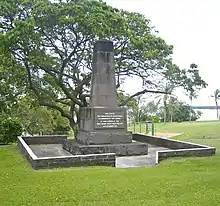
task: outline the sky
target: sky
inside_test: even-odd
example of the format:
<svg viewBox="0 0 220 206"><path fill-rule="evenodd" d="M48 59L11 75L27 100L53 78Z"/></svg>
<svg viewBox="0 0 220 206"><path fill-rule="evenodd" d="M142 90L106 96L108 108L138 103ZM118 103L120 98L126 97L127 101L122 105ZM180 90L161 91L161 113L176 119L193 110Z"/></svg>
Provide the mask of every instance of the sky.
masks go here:
<svg viewBox="0 0 220 206"><path fill-rule="evenodd" d="M215 105L214 99L209 96L218 88L220 89L220 30L220 0L149 0L104 0L108 4L117 8L140 13L145 15L149 19L159 32L159 36L165 40L169 44L174 46L173 55L173 61L181 68L189 68L190 63L196 63L199 67L201 77L208 83L208 87L199 92L199 97L193 101L193 105ZM133 79L125 81L124 89L131 94L141 89L140 81ZM176 91L176 94L180 99L189 103L189 100L182 90Z"/></svg>

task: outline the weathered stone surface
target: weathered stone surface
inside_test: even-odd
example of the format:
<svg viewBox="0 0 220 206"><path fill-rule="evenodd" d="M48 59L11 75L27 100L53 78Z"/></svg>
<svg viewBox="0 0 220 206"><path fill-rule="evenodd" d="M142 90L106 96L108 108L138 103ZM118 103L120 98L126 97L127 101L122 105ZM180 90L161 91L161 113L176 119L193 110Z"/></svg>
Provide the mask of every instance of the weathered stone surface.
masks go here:
<svg viewBox="0 0 220 206"><path fill-rule="evenodd" d="M93 144L107 144L128 143L132 143L132 136L130 132L127 132L127 114L125 108L119 108L117 105L117 98L115 76L113 42L105 40L97 41L94 47L91 85L90 100L89 107L80 109L80 125L79 132L76 138L80 143L88 145Z"/></svg>
<svg viewBox="0 0 220 206"><path fill-rule="evenodd" d="M101 41L96 43L94 52L92 80L91 86L90 107L86 108L81 108L80 113L80 131L77 137L77 140L84 144L103 144L126 143L131 142L132 138L130 133L126 133L127 129L127 123L126 110L123 108L117 108L117 98L115 82L114 60L114 56L113 49L108 49L111 47L113 48L113 43L108 41L106 42Z"/></svg>
<svg viewBox="0 0 220 206"><path fill-rule="evenodd" d="M97 42L96 43L94 46L94 52L99 51L113 52L114 49L113 46L112 42L108 40L101 40Z"/></svg>
<svg viewBox="0 0 220 206"><path fill-rule="evenodd" d="M93 166L97 165L104 166L110 166L115 167L115 158L116 158L114 153L99 154L81 155L73 155L66 152L68 151L63 150L61 144L56 144L56 146L53 144L31 145L32 149L34 148L35 153L39 154L38 155L38 156L35 155L28 144L20 137L19 139L18 137L18 148L22 154L26 157L29 162L34 169L46 169L51 168L68 167L89 166ZM54 146L57 149L53 150ZM27 136L26 139L28 139Z"/></svg>
<svg viewBox="0 0 220 206"><path fill-rule="evenodd" d="M128 132L124 133L115 132L109 133L110 132L100 131L88 132L80 131L79 134L80 138L78 141L83 144L87 145L106 144L112 144L127 143L131 143L132 141L132 133Z"/></svg>
<svg viewBox="0 0 220 206"><path fill-rule="evenodd" d="M115 167L115 156L111 158L105 158L101 159L94 157L96 156L90 157L84 156L84 158L82 154L82 156L75 156L59 158L53 158L51 157L47 159L41 159L41 158L32 161L32 167L35 169L46 169L64 167L70 167L89 166L108 166Z"/></svg>
<svg viewBox="0 0 220 206"><path fill-rule="evenodd" d="M141 155L146 155L148 152L148 145L145 143L133 142L131 143L117 144L89 145L80 144L80 143L74 140L64 140L63 145L63 149L64 149L75 155L90 154L95 154L110 153L114 153L117 155L122 156Z"/></svg>
<svg viewBox="0 0 220 206"><path fill-rule="evenodd" d="M115 158L115 154L78 155L74 156L74 160L72 159L73 155L69 153L70 157L67 157L67 151L62 149L62 145L58 144L55 146L56 150L53 150L55 144L30 145L28 145L25 143L27 147L25 148L19 138L18 140L18 147L21 152L28 160L31 164L33 168L37 169L52 168L62 167L85 166L94 165L113 166L126 168L129 167L140 167L150 165L154 165L167 158L172 157L202 156L210 156L215 154L216 148L211 147L203 145L202 149L199 145L197 146L201 148L179 149L171 149L155 145L148 144L148 155L129 156L122 156ZM37 155L30 154L30 148L35 148L34 153ZM167 141L174 142L168 139ZM192 143L186 143L187 145ZM51 152L45 152L45 150ZM51 157L52 154L55 157ZM110 147L108 151L109 153L110 149ZM93 150L96 151L96 148Z"/></svg>
<svg viewBox="0 0 220 206"><path fill-rule="evenodd" d="M96 107L94 108L88 107L86 108L81 108L80 113L80 131L102 131L110 133L115 131L116 132L127 132L127 126L126 119L127 121L126 109L124 108L102 108Z"/></svg>
<svg viewBox="0 0 220 206"><path fill-rule="evenodd" d="M158 154L158 163L163 160L172 157L194 157L211 156L215 154L216 150L216 149L211 147L209 148L201 148L185 149L171 150L163 151L159 151Z"/></svg>
<svg viewBox="0 0 220 206"><path fill-rule="evenodd" d="M116 108L117 106L117 97L115 79L114 60L113 43L110 41L97 41L94 47L93 62L92 80L91 85L90 106L91 107L97 107Z"/></svg>
<svg viewBox="0 0 220 206"><path fill-rule="evenodd" d="M72 154L67 151L62 149L62 144L41 144L35 145L35 144L33 145L29 145L30 148L37 157L48 157L65 156L72 156Z"/></svg>
<svg viewBox="0 0 220 206"><path fill-rule="evenodd" d="M29 144L33 144L31 145L38 144L61 144L64 139L67 139L67 135L43 135L39 136L26 136L22 137L28 145Z"/></svg>

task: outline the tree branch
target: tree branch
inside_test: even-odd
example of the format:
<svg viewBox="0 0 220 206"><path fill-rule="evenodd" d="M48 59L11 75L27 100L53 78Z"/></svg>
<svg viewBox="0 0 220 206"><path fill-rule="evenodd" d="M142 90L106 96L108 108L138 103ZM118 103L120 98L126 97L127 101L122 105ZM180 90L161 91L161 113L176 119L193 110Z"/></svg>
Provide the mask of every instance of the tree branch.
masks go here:
<svg viewBox="0 0 220 206"><path fill-rule="evenodd" d="M124 102L119 105L120 106L124 106L133 98L142 94L149 93L153 93L157 94L155 93L164 94L169 94L171 93L167 93L163 91L160 91L150 90L145 89L132 95L128 98Z"/></svg>
<svg viewBox="0 0 220 206"><path fill-rule="evenodd" d="M41 67L42 66L39 66L40 68L41 69L52 76L57 85L59 85L62 90L67 97L80 106L83 106L82 102L77 99L76 97L72 95L68 89L63 83L63 82L56 78L56 77L49 69Z"/></svg>
<svg viewBox="0 0 220 206"><path fill-rule="evenodd" d="M68 118L70 121L71 117L71 116L64 112L64 110L58 106L54 104L43 101L45 100L40 99L38 100L40 105L42 106L46 106L54 109L60 112L62 116Z"/></svg>
<svg viewBox="0 0 220 206"><path fill-rule="evenodd" d="M68 102L61 99L56 99L55 101L62 104L69 106L71 106L71 104L69 100Z"/></svg>

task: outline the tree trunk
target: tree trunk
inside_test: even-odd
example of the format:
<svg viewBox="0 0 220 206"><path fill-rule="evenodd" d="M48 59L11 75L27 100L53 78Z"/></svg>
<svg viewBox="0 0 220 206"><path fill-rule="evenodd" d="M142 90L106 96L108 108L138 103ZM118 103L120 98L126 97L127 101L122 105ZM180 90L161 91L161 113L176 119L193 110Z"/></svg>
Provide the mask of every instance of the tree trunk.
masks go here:
<svg viewBox="0 0 220 206"><path fill-rule="evenodd" d="M173 106L171 104L170 111L170 121L172 124L173 120Z"/></svg>
<svg viewBox="0 0 220 206"><path fill-rule="evenodd" d="M192 97L190 97L190 116L189 119L191 123L192 117Z"/></svg>
<svg viewBox="0 0 220 206"><path fill-rule="evenodd" d="M72 129L74 134L74 137L75 139L78 133L78 127L76 123L72 117L70 120L69 118L69 122L71 129Z"/></svg>
<svg viewBox="0 0 220 206"><path fill-rule="evenodd" d="M163 99L164 108L163 113L164 111L164 124L166 124L167 120L167 107L166 100L167 98L165 94L164 97L164 101Z"/></svg>
<svg viewBox="0 0 220 206"><path fill-rule="evenodd" d="M217 116L217 120L219 120L219 115L218 106L218 102L216 98L215 100L216 106Z"/></svg>

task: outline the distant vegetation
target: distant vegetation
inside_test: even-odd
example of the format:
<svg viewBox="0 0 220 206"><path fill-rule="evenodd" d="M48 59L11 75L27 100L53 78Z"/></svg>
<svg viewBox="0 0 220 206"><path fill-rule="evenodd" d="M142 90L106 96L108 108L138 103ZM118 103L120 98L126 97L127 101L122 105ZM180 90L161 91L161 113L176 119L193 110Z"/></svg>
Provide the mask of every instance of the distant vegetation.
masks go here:
<svg viewBox="0 0 220 206"><path fill-rule="evenodd" d="M217 119L219 120L220 119L219 114L219 109L218 102L220 98L220 90L218 89L215 90L213 95L210 96L213 97L215 102L216 107Z"/></svg>
<svg viewBox="0 0 220 206"><path fill-rule="evenodd" d="M137 99L136 100L136 104L128 108L128 116L131 122L138 122L149 121L160 122L164 122L164 110L166 110L166 122L179 122L190 121L194 121L200 118L203 112L191 110L190 106L174 97L169 97L169 98L166 102L166 107L165 109L163 103L161 106L160 101L152 101L147 103L146 104L144 99L141 103L141 98ZM190 116L190 111L191 113L191 119Z"/></svg>

